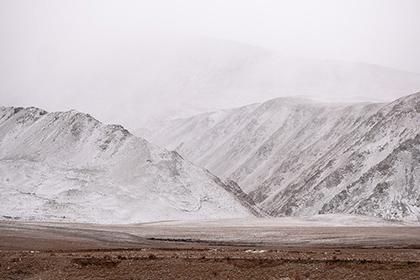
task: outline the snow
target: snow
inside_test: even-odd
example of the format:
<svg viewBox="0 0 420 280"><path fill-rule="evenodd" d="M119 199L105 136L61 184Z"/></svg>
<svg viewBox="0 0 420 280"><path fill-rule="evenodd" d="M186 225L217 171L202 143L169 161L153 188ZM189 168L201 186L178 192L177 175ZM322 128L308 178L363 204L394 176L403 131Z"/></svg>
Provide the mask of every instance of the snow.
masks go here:
<svg viewBox="0 0 420 280"><path fill-rule="evenodd" d="M102 223L128 223L154 221L160 220L247 217L252 215L233 194L229 193L214 176L185 160L176 153L165 150L131 134L120 125L105 125L88 115L75 111L48 113L38 108L9 108L1 107L0 112L0 190L2 194L0 198L0 216L16 217L20 219L41 220L59 220Z"/></svg>
<svg viewBox="0 0 420 280"><path fill-rule="evenodd" d="M216 227L221 228L225 227L232 228L251 227L260 228L271 228L280 227L284 228L291 227L362 227L382 227L386 226L393 227L404 227L408 226L419 227L419 222L401 221L390 221L371 216L342 214L324 214L322 215L315 215L295 217L277 217L255 218L242 218L226 219L210 220L188 221L171 221L157 222L150 225L156 226L165 226L188 227Z"/></svg>
<svg viewBox="0 0 420 280"><path fill-rule="evenodd" d="M149 127L152 132L148 138L162 146L174 148L185 158L208 169L221 178L236 181L243 190L251 195L260 206L271 215L312 215L321 213L341 213L373 215L389 219L417 221L420 217L420 161L419 157L420 113L420 93L401 98L391 103L366 103L344 104L324 103L292 98L278 98L259 104L223 111L224 118L217 118L217 122L205 121L216 113L202 114L193 117L166 122L156 127Z"/></svg>
<svg viewBox="0 0 420 280"><path fill-rule="evenodd" d="M74 111L49 113L37 108L0 107L0 216L28 220L58 220L103 223L135 223L168 220L191 220L241 218L262 214L249 199L235 184L224 183L212 173L227 181L233 180L252 197L259 207L272 216L311 216L319 214L347 214L373 216L391 220L418 222L420 215L420 92L397 100L389 104L377 103L338 104L314 102L299 98L280 98L257 104L161 123L159 128L150 128L148 138L160 145L176 148L177 152L171 152L133 135L120 125L105 125L89 115Z"/></svg>

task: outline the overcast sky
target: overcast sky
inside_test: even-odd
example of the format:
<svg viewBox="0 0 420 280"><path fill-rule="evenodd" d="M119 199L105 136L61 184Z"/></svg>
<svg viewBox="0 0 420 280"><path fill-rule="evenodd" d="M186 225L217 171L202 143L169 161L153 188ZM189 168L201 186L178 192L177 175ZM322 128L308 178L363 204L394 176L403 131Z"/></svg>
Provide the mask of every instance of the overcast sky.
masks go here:
<svg viewBox="0 0 420 280"><path fill-rule="evenodd" d="M354 0L348 1L326 0L254 0L208 0L204 1L196 0L111 1L101 0L94 1L84 0L60 1L28 0L0 0L0 28L3 53L7 54L10 48L24 48L23 44L59 42L66 37L73 36L82 40L98 31L111 30L135 34L140 37L147 37L160 32L204 36L229 39L275 49L287 55L303 57L337 59L364 62L383 65L414 72L420 72L420 0Z"/></svg>
<svg viewBox="0 0 420 280"><path fill-rule="evenodd" d="M81 74L89 81L91 73L104 71L104 57L113 52L127 52L127 42L134 42L133 49L144 42L167 38L187 37L224 39L275 50L286 57L295 57L337 60L375 64L420 74L420 0L291 0L287 1L275 0L167 0L134 1L78 0L65 1L57 0L0 0L0 103L7 105L32 104L50 109L65 109L65 106L48 106L52 104L61 104L66 93L70 96L75 93L61 84L53 86L56 72L68 76L66 84L76 83L75 73L80 72L78 67L90 68ZM170 39L159 48L171 48ZM113 90L118 91L122 85L115 82ZM85 65L80 61L87 61L96 58ZM113 64L108 61L107 68ZM108 76L116 74L109 71Z"/></svg>

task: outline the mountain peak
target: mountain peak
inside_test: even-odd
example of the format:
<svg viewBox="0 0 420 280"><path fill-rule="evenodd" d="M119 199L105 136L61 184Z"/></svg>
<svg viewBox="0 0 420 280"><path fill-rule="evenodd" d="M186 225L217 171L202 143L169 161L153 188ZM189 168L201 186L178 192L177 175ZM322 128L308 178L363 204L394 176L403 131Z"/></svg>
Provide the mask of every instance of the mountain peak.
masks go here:
<svg viewBox="0 0 420 280"><path fill-rule="evenodd" d="M177 219L193 219L252 216L253 212L250 205L243 206L236 196L215 176L185 160L176 152L169 152L131 134L122 125L105 125L90 115L73 110L49 113L39 108L0 107L0 173L4 178L0 200L0 214L27 219L45 219L75 221L81 222L122 223Z"/></svg>

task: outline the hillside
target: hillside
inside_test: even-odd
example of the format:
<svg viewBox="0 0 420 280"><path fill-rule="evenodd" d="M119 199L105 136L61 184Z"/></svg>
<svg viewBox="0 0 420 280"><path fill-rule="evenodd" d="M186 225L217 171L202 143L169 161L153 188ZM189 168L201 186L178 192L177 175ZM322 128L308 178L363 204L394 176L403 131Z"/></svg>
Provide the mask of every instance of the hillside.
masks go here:
<svg viewBox="0 0 420 280"><path fill-rule="evenodd" d="M165 150L133 135L120 125L105 125L89 115L74 111L48 113L40 108L29 108L0 107L0 190L2 194L0 198L0 216L7 218L108 223L127 223L163 220L246 217L256 212L251 205L242 203L217 177L185 160L178 153Z"/></svg>
<svg viewBox="0 0 420 280"><path fill-rule="evenodd" d="M198 165L203 166L222 178L235 181L263 209L274 216L291 215L307 215L327 213L340 213L370 215L393 219L417 220L420 216L420 162L419 158L420 122L420 92L397 100L391 103L367 103L343 104L323 103L294 98L279 98L235 109L203 114L188 118L165 122L150 130L147 137L166 147L175 148L182 155Z"/></svg>

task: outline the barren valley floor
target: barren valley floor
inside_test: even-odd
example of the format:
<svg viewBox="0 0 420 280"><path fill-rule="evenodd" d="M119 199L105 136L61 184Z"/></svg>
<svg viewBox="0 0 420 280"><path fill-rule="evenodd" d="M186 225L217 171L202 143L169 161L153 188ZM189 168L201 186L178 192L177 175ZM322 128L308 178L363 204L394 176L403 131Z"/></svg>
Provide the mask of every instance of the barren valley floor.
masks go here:
<svg viewBox="0 0 420 280"><path fill-rule="evenodd" d="M204 227L203 223L174 223L131 225L106 225L55 223L35 223L2 221L0 225L0 279L285 279L420 279L420 228L413 226L363 226L359 227L293 226L288 225L282 226L265 225L253 226L239 226L235 223Z"/></svg>

